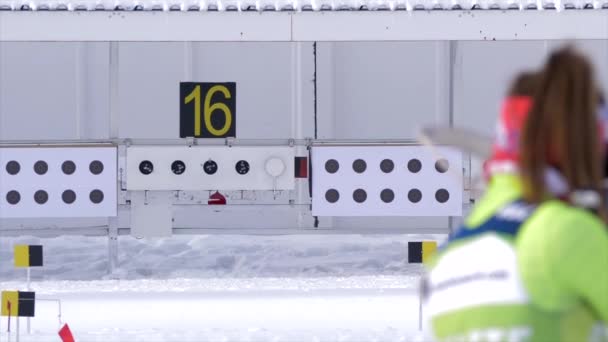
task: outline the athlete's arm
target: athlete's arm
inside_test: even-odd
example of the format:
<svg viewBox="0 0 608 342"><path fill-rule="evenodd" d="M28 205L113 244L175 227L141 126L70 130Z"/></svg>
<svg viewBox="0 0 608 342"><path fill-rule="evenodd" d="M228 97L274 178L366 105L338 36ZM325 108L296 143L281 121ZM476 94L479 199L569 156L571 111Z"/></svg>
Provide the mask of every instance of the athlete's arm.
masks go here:
<svg viewBox="0 0 608 342"><path fill-rule="evenodd" d="M558 229L554 230L551 235L549 248L550 252L549 256L553 259L551 271L557 281L565 290L582 299L591 308L601 321L608 322L608 229L599 220L585 213L578 212L563 218L567 224L560 224Z"/></svg>

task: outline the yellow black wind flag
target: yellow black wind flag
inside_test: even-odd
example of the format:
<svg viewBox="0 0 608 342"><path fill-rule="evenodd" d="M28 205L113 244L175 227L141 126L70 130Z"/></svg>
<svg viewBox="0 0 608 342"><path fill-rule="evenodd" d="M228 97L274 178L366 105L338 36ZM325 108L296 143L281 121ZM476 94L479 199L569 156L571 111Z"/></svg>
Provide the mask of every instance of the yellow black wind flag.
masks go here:
<svg viewBox="0 0 608 342"><path fill-rule="evenodd" d="M41 245L16 245L14 251L14 255L15 267L36 267L43 266L43 249Z"/></svg>
<svg viewBox="0 0 608 342"><path fill-rule="evenodd" d="M424 241L422 242L408 242L408 263L422 263L428 261L437 248L437 241Z"/></svg>
<svg viewBox="0 0 608 342"><path fill-rule="evenodd" d="M1 316L26 317L35 317L35 292L7 291L2 291L1 300Z"/></svg>

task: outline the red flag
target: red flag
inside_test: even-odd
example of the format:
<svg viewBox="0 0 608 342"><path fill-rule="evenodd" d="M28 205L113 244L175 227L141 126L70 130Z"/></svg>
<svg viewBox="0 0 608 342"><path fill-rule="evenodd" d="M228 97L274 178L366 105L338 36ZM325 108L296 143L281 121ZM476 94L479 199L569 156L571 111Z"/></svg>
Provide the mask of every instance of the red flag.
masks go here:
<svg viewBox="0 0 608 342"><path fill-rule="evenodd" d="M66 322L59 332L59 335L63 342L75 342L71 331L67 323Z"/></svg>
<svg viewBox="0 0 608 342"><path fill-rule="evenodd" d="M308 178L308 158L306 157L295 157L295 165L294 169L295 173L295 178Z"/></svg>

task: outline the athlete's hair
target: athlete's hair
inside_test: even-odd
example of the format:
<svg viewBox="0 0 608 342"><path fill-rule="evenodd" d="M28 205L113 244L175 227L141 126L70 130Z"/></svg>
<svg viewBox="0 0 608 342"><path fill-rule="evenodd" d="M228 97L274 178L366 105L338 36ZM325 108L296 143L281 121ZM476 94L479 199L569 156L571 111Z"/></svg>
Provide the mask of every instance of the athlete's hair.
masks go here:
<svg viewBox="0 0 608 342"><path fill-rule="evenodd" d="M603 161L598 135L598 105L600 94L594 78L593 68L588 59L570 47L566 47L558 50L551 54L541 72L531 111L525 123L520 142L521 150L520 168L524 187L524 198L528 201L539 204L548 194L544 177L546 167L550 166L556 168L563 174L570 190L579 189L595 190L601 194Z"/></svg>
<svg viewBox="0 0 608 342"><path fill-rule="evenodd" d="M541 72L537 71L525 71L520 73L514 78L512 82L509 90L507 94L509 97L516 96L526 96L530 97L534 96L537 89L539 85Z"/></svg>

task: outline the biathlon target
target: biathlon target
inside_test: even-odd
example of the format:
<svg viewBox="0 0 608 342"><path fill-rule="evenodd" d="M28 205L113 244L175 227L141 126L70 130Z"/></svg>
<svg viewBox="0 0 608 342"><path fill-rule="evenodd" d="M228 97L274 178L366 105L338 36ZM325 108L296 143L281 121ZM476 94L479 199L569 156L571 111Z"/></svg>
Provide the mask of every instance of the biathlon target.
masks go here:
<svg viewBox="0 0 608 342"><path fill-rule="evenodd" d="M29 218L42 217L108 217L116 215L117 205L117 151L115 146L97 146L93 147L0 147L0 218L16 217Z"/></svg>
<svg viewBox="0 0 608 342"><path fill-rule="evenodd" d="M421 146L313 146L312 151L312 187L313 191L312 208L314 216L460 216L462 212L462 155L458 150L447 147L430 148Z"/></svg>
<svg viewBox="0 0 608 342"><path fill-rule="evenodd" d="M294 147L212 147L198 146L194 147L154 146L132 146L127 149L127 189L132 190L291 190L295 188L294 155Z"/></svg>

